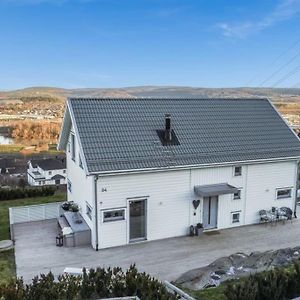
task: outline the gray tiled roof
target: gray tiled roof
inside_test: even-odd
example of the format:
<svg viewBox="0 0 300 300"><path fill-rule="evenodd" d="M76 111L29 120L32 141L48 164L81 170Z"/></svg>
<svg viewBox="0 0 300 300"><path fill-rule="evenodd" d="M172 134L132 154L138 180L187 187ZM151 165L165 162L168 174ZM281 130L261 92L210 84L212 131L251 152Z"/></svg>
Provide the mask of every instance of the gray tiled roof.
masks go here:
<svg viewBox="0 0 300 300"><path fill-rule="evenodd" d="M53 170L62 169L66 169L66 163L65 159L47 158L49 159L45 159L31 160L31 163L32 165L35 169L38 165L41 169L46 170Z"/></svg>
<svg viewBox="0 0 300 300"><path fill-rule="evenodd" d="M266 99L146 99L69 99L69 104L76 122L89 173L111 171L151 168L163 168L179 166L208 164L291 157L300 156L300 143L298 139ZM164 128L164 117L166 113L171 113L172 126L181 145L162 146L156 131Z"/></svg>

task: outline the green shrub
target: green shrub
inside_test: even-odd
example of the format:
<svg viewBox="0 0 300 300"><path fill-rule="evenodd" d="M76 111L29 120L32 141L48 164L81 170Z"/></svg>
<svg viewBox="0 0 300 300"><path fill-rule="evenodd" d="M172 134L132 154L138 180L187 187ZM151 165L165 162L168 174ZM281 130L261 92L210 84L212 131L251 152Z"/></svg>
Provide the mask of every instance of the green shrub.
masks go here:
<svg viewBox="0 0 300 300"><path fill-rule="evenodd" d="M234 300L274 300L291 299L300 295L300 260L294 261L293 265L288 267L275 268L272 270L261 272L239 280L233 280L227 283L224 293L227 299Z"/></svg>
<svg viewBox="0 0 300 300"><path fill-rule="evenodd" d="M51 271L50 274L37 276L33 279L31 284L24 286L23 281L20 279L13 281L9 284L0 286L0 299L11 300L17 300L21 299L30 300L37 300L41 299L46 300L66 299L67 300L108 298L132 296L137 296L142 300L175 300L180 298L168 292L162 283L145 273L139 273L134 265L125 272L120 268L114 268L102 269L104 268L90 269L88 273L84 268L82 276L60 275L56 281Z"/></svg>
<svg viewBox="0 0 300 300"><path fill-rule="evenodd" d="M41 187L21 188L8 188L10 189L4 188L0 188L0 201L3 200L8 200L24 198L35 197L46 196L50 196L54 195L55 191L55 187L52 187L49 186L45 187Z"/></svg>

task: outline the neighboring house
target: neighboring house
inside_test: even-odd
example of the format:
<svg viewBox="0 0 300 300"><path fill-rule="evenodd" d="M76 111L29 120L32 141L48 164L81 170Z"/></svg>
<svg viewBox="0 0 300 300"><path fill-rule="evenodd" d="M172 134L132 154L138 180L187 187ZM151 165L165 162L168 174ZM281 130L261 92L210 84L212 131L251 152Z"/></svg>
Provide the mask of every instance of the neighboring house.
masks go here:
<svg viewBox="0 0 300 300"><path fill-rule="evenodd" d="M95 249L117 246L139 241L159 239L187 235L191 226L201 222L206 230L220 229L251 224L259 222L259 210L285 206L295 210L298 164L300 157L300 140L267 99L82 99L68 99L58 146L58 150L66 150L68 177L68 200L78 203L82 215L92 230L92 244Z"/></svg>
<svg viewBox="0 0 300 300"><path fill-rule="evenodd" d="M66 184L66 163L65 159L55 159L49 158L51 159L30 160L28 163L27 175L28 183L33 186L50 185L59 185Z"/></svg>

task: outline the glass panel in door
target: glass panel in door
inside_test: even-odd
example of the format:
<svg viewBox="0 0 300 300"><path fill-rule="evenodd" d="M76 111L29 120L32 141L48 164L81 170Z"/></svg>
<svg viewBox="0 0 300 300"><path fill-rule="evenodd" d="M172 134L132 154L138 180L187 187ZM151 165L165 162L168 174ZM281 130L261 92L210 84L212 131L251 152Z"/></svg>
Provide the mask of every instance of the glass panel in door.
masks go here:
<svg viewBox="0 0 300 300"><path fill-rule="evenodd" d="M140 200L136 201L130 201L129 204L130 208L129 229L129 235L130 241L133 241L146 239L146 200Z"/></svg>

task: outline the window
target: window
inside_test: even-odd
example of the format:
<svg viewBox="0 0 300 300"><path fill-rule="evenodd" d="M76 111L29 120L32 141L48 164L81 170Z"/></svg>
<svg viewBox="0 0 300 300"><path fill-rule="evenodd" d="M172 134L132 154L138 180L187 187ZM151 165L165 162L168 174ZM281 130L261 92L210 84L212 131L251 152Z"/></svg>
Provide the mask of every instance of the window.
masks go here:
<svg viewBox="0 0 300 300"><path fill-rule="evenodd" d="M67 147L68 153L72 152L71 151L71 146L69 141Z"/></svg>
<svg viewBox="0 0 300 300"><path fill-rule="evenodd" d="M39 184L40 185L43 183L40 181Z"/></svg>
<svg viewBox="0 0 300 300"><path fill-rule="evenodd" d="M91 206L87 203L86 204L86 213L90 220L92 220L92 210Z"/></svg>
<svg viewBox="0 0 300 300"><path fill-rule="evenodd" d="M276 192L276 197L277 199L290 198L292 195L292 190L291 188L287 188L285 189L278 189Z"/></svg>
<svg viewBox="0 0 300 300"><path fill-rule="evenodd" d="M119 210L115 210L105 211L103 213L103 222L117 221L121 220L125 220L125 209L117 209Z"/></svg>
<svg viewBox="0 0 300 300"><path fill-rule="evenodd" d="M75 146L75 135L71 133L71 157L74 162L75 160L75 152L76 154L75 149L76 151Z"/></svg>
<svg viewBox="0 0 300 300"><path fill-rule="evenodd" d="M80 154L79 155L79 165L83 170L83 166Z"/></svg>
<svg viewBox="0 0 300 300"><path fill-rule="evenodd" d="M240 211L236 212L232 212L231 215L231 220L233 224L235 223L239 223L240 221Z"/></svg>
<svg viewBox="0 0 300 300"><path fill-rule="evenodd" d="M63 171L64 175L66 172L65 168Z"/></svg>
<svg viewBox="0 0 300 300"><path fill-rule="evenodd" d="M72 190L72 184L70 180L68 178L67 185L68 190L71 194Z"/></svg>
<svg viewBox="0 0 300 300"><path fill-rule="evenodd" d="M237 192L233 194L233 198L234 200L238 200L241 199L241 190L238 190Z"/></svg>
<svg viewBox="0 0 300 300"><path fill-rule="evenodd" d="M52 171L49 171L48 174L51 175L52 175Z"/></svg>
<svg viewBox="0 0 300 300"><path fill-rule="evenodd" d="M242 174L242 167L240 166L235 166L234 169L234 176L241 176Z"/></svg>

